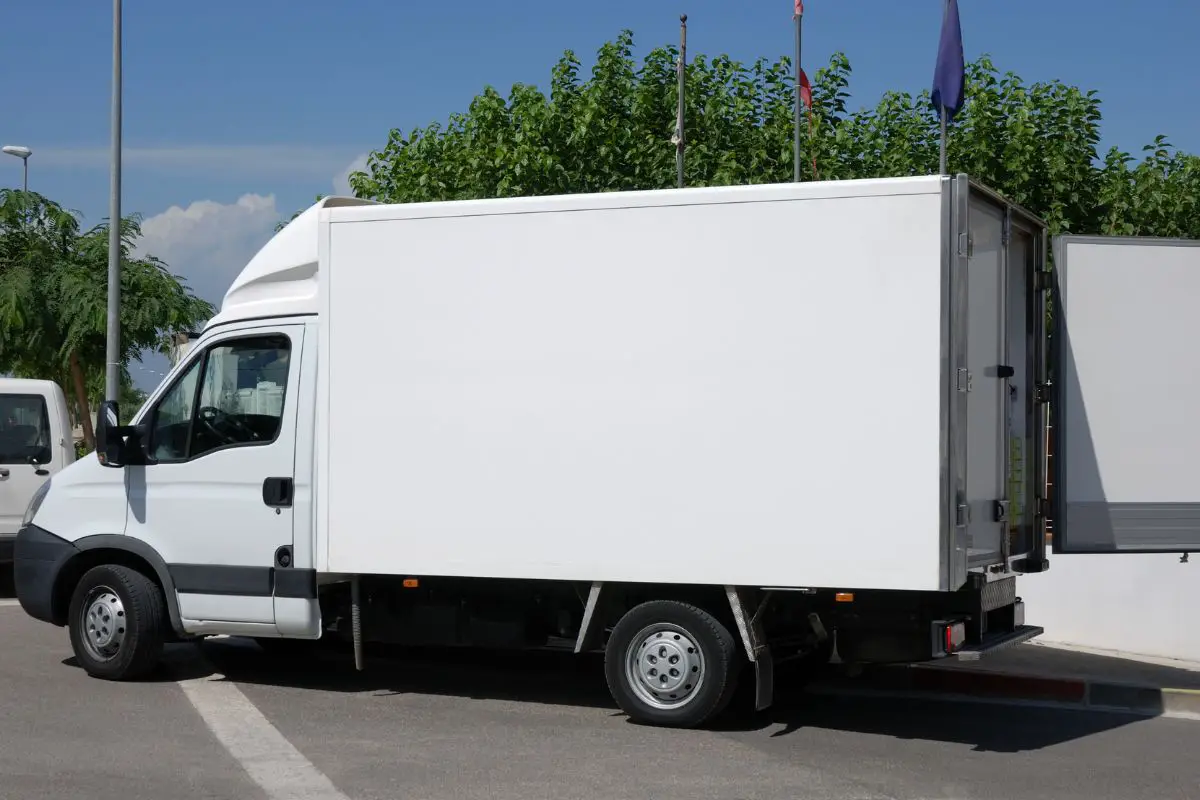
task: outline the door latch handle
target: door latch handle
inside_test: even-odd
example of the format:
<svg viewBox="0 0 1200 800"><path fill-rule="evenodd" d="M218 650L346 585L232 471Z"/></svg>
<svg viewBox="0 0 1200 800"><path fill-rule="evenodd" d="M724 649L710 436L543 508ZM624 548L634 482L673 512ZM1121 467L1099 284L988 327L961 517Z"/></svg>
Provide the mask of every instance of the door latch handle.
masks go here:
<svg viewBox="0 0 1200 800"><path fill-rule="evenodd" d="M7 479L10 475L10 470L6 468L0 468L0 479Z"/></svg>
<svg viewBox="0 0 1200 800"><path fill-rule="evenodd" d="M271 477L264 480L262 490L263 501L265 505L276 508L291 507L294 493L294 480L290 477Z"/></svg>

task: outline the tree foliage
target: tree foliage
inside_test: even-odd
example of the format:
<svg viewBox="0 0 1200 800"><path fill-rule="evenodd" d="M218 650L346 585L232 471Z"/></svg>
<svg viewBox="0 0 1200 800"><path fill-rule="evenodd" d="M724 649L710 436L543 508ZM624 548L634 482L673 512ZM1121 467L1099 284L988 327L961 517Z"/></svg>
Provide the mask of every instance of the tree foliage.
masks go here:
<svg viewBox="0 0 1200 800"><path fill-rule="evenodd" d="M369 156L367 169L349 177L356 195L390 203L674 187L676 150L670 140L675 125L677 48L657 47L639 63L632 57L633 35L627 31L602 47L589 77L581 78L579 60L568 50L552 70L548 94L524 83L513 86L507 97L488 86L464 112L407 133L392 129L384 146ZM1096 93L1055 81L1027 84L1012 73L1001 74L986 56L968 65L966 108L951 124L948 153L950 171L965 171L1046 219L1053 233L1062 232L1200 237L1200 157L1175 151L1162 136L1146 147L1140 160L1115 148L1099 156L1101 105ZM743 64L723 56L694 58L686 70L686 183L690 186L780 182L792 180L793 72L789 58ZM842 53L813 75L813 119L803 132L805 178L842 179L929 174L937 172L939 122L925 93L887 92L873 108L848 109L851 67Z"/></svg>
<svg viewBox="0 0 1200 800"><path fill-rule="evenodd" d="M108 222L83 230L77 215L35 192L0 190L0 373L57 380L75 400L77 414L85 429L86 442L91 446L89 405L102 395L106 355ZM122 248L121 360L123 365L149 350L168 353L173 334L192 329L215 313L212 305L194 295L179 276L172 274L165 263L151 255L133 255L141 233L138 215L120 220ZM133 399L132 380L123 366L124 395Z"/></svg>

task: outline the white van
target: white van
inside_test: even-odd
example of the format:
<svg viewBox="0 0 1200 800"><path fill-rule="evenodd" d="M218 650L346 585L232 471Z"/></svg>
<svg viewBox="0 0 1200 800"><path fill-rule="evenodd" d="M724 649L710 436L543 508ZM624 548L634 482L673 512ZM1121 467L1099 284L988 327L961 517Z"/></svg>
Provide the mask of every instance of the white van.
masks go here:
<svg viewBox="0 0 1200 800"><path fill-rule="evenodd" d="M65 397L58 383L46 380L0 378L0 567L6 567L13 562L14 542L24 513L37 490L48 478L76 459Z"/></svg>

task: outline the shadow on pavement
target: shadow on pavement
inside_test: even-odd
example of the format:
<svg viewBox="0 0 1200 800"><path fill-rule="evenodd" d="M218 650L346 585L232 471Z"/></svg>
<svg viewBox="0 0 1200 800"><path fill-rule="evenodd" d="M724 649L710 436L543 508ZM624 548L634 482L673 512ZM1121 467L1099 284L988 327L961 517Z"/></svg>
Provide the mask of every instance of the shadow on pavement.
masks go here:
<svg viewBox="0 0 1200 800"><path fill-rule="evenodd" d="M171 645L163 668L151 680L170 681L208 677L214 670L235 683L328 692L369 693L382 699L401 694L437 695L480 700L499 700L605 709L614 717L623 716L607 692L601 656L551 653L497 653L474 650L428 650L367 648L365 671L355 672L349 653L318 646L285 655L267 653L248 640L233 638L205 641L200 648L207 660L195 657L191 645ZM753 680L744 680L730 711L711 728L714 732L731 734L760 732L777 739L802 730L824 730L968 745L978 752L1012 753L1037 750L1144 721L1141 716L1087 711L900 698L806 693L802 687L779 686L774 707L762 713L753 711Z"/></svg>
<svg viewBox="0 0 1200 800"><path fill-rule="evenodd" d="M1145 721L1146 717L1069 709L943 701L929 699L822 695L808 695L803 700L792 699L764 713L768 725L778 726L770 735L781 738L802 729L813 729L882 736L903 740L923 740L971 746L975 752L1016 753L1039 750Z"/></svg>
<svg viewBox="0 0 1200 800"><path fill-rule="evenodd" d="M0 599L10 599L16 597L16 593L13 572L11 565L0 566Z"/></svg>

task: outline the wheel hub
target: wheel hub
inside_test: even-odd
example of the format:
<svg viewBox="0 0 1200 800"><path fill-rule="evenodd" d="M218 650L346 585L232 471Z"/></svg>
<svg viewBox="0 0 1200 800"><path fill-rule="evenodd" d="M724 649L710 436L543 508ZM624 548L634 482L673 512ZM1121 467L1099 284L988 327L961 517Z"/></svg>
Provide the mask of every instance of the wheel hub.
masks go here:
<svg viewBox="0 0 1200 800"><path fill-rule="evenodd" d="M664 624L648 627L634 639L627 662L627 674L631 686L643 701L654 707L665 709L676 708L690 701L694 696L704 677L704 661L700 648L688 632L675 626Z"/></svg>
<svg viewBox="0 0 1200 800"><path fill-rule="evenodd" d="M111 658L120 648L125 636L127 620L123 604L115 592L107 587L97 587L92 593L84 607L84 639L89 649L96 658L103 659Z"/></svg>

